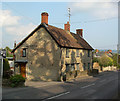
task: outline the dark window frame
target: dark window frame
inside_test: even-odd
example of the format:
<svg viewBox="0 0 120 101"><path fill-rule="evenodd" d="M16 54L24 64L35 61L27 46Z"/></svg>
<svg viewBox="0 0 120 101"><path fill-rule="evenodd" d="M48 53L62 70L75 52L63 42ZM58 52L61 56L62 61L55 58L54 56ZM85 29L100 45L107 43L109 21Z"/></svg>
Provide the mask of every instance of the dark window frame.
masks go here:
<svg viewBox="0 0 120 101"><path fill-rule="evenodd" d="M88 50L88 57L90 57L90 50Z"/></svg>
<svg viewBox="0 0 120 101"><path fill-rule="evenodd" d="M24 47L22 53L23 51L22 56L22 57L26 57L26 47L25 49ZM25 51L25 55L24 53Z"/></svg>

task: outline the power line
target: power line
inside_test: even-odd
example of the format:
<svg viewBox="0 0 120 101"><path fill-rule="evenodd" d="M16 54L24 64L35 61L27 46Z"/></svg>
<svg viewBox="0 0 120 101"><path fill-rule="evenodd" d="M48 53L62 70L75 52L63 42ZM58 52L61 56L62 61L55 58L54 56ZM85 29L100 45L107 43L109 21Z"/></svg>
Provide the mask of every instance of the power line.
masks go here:
<svg viewBox="0 0 120 101"><path fill-rule="evenodd" d="M114 17L110 18L106 18L100 19L91 20L83 21L71 22L71 24L82 23L89 23L94 22L105 21L115 19L120 18L120 17ZM22 15L22 13L17 11L17 10L10 6L6 3L2 3L7 6L8 6L13 9L16 13L20 14L28 20L35 24L39 24L35 22L31 17L26 16L25 17L23 13ZM70 12L70 8L68 8L69 21L70 23L70 16L71 16ZM53 24L63 24L65 23L61 23L57 22L59 23L50 23Z"/></svg>

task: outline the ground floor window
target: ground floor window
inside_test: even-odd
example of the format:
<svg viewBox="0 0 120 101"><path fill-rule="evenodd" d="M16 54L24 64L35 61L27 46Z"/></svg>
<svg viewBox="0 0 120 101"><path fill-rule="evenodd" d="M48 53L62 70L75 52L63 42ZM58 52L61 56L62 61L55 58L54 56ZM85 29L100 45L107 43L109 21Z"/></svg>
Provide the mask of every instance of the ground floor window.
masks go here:
<svg viewBox="0 0 120 101"><path fill-rule="evenodd" d="M86 63L83 64L83 69L86 70Z"/></svg>
<svg viewBox="0 0 120 101"><path fill-rule="evenodd" d="M71 64L71 71L74 71L75 69L75 68L74 64Z"/></svg>
<svg viewBox="0 0 120 101"><path fill-rule="evenodd" d="M77 63L76 66L77 70L81 70L79 68L79 63Z"/></svg>
<svg viewBox="0 0 120 101"><path fill-rule="evenodd" d="M66 71L67 73L70 69L70 65L68 64L66 64Z"/></svg>
<svg viewBox="0 0 120 101"><path fill-rule="evenodd" d="M75 69L75 65L73 64L66 64L66 72L70 71L74 71Z"/></svg>
<svg viewBox="0 0 120 101"><path fill-rule="evenodd" d="M88 71L90 68L90 63L88 63Z"/></svg>

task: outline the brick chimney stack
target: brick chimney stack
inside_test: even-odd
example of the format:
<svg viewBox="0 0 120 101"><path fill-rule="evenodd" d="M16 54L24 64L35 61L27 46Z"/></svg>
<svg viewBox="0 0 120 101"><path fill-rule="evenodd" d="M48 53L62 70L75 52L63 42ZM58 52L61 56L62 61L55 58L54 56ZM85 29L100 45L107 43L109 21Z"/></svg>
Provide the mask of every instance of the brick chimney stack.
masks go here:
<svg viewBox="0 0 120 101"><path fill-rule="evenodd" d="M43 12L41 15L41 23L45 23L48 24L48 16L49 16L47 12Z"/></svg>
<svg viewBox="0 0 120 101"><path fill-rule="evenodd" d="M70 25L68 21L67 24L64 24L64 30L71 32L70 31Z"/></svg>
<svg viewBox="0 0 120 101"><path fill-rule="evenodd" d="M83 29L76 29L76 34L81 35L79 36L83 37Z"/></svg>

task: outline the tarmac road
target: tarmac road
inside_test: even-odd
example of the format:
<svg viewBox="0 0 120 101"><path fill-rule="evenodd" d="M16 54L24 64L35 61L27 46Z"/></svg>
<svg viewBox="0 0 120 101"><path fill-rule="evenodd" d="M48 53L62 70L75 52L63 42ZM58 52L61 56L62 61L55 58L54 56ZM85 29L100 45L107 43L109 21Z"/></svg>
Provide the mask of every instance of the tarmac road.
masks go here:
<svg viewBox="0 0 120 101"><path fill-rule="evenodd" d="M114 72L106 72L102 73L99 75L95 77L92 77L84 79L79 79L68 82L58 83L57 85L57 83L53 85L49 85L41 87L37 86L38 87L30 86L32 87L17 88L11 89L3 88L3 99L40 99L44 101L46 101L50 99L117 99L118 95L118 72L116 71Z"/></svg>

